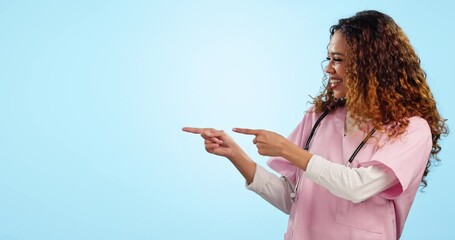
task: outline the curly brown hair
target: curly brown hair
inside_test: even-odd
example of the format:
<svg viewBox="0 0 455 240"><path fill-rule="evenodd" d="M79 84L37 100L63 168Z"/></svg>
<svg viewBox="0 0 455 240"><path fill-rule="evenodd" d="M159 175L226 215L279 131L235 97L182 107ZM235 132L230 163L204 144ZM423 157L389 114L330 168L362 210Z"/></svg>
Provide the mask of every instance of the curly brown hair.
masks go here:
<svg viewBox="0 0 455 240"><path fill-rule="evenodd" d="M337 30L343 34L349 47L347 54L347 70L345 82L347 90L345 105L355 120L357 124L367 121L376 129L385 133L391 138L397 137L405 132L409 123L408 118L418 116L426 120L430 127L432 135L432 148L422 180L422 186L428 186L425 178L429 172L432 158L436 161L440 161L437 155L442 147L437 143L442 135L448 135L448 127L438 111L435 100L426 80L426 74L420 65L420 60L406 35L390 16L377 11L368 10L360 12L349 18L340 19L338 23L330 28L330 38ZM336 106L337 99L333 95L333 91L327 84L328 77L324 76L322 91L312 100L316 110L321 112Z"/></svg>

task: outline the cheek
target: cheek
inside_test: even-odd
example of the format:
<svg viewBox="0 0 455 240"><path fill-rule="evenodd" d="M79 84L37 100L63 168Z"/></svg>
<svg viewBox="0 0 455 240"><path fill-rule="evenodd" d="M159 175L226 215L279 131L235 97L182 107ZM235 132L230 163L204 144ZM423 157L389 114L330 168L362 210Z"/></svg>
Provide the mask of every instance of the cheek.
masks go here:
<svg viewBox="0 0 455 240"><path fill-rule="evenodd" d="M343 79L346 75L346 68L344 66L340 66L337 70L338 75L340 75Z"/></svg>

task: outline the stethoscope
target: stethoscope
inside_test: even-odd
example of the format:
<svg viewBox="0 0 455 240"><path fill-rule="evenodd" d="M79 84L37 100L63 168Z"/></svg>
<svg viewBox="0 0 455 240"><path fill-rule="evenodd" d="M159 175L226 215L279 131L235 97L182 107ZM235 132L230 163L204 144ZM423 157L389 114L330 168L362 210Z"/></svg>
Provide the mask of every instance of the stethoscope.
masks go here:
<svg viewBox="0 0 455 240"><path fill-rule="evenodd" d="M308 151L312 140L317 129L323 119L329 114L330 110L325 110L322 114L317 120L314 125L307 140L305 145L304 150ZM358 153L368 140L368 139L372 137L376 130L373 128L369 133L362 141L359 145L355 150L349 159L346 165L347 166L349 167L354 159ZM298 188L300 177L301 172L299 172L297 179L296 185L293 189L291 188L292 191L290 195L292 200L295 201L296 195Z"/></svg>

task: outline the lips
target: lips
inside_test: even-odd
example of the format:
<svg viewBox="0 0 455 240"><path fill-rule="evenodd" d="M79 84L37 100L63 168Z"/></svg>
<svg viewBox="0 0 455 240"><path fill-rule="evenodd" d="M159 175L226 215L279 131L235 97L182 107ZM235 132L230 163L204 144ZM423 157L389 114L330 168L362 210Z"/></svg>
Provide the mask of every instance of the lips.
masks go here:
<svg viewBox="0 0 455 240"><path fill-rule="evenodd" d="M337 87L343 80L339 79L332 79L332 77L329 81L331 89L332 88L333 89Z"/></svg>

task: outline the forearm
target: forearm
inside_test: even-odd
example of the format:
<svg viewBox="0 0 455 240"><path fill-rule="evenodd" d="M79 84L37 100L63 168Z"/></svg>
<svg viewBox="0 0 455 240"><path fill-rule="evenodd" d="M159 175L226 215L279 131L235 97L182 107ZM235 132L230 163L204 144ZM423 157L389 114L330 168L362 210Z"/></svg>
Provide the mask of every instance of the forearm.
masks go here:
<svg viewBox="0 0 455 240"><path fill-rule="evenodd" d="M397 183L396 177L385 169L378 166L373 166L366 168L352 168L331 162L318 156L314 156L310 153L300 148L296 145L291 145L284 150L283 151L283 157L306 172L306 176L313 181L327 189L335 195L353 202L360 202L380 192ZM309 167L311 164L311 170Z"/></svg>
<svg viewBox="0 0 455 240"><path fill-rule="evenodd" d="M253 181L256 170L256 163L241 149L235 152L237 153L232 155L232 156L227 157L242 175L245 179L248 185L252 183Z"/></svg>
<svg viewBox="0 0 455 240"><path fill-rule="evenodd" d="M289 142L287 147L283 148L282 157L286 159L292 163L296 166L305 171L306 171L308 163L313 155L307 151L294 144L290 142Z"/></svg>
<svg viewBox="0 0 455 240"><path fill-rule="evenodd" d="M247 189L253 191L259 195L268 202L285 213L289 214L291 208L292 202L291 194L294 193L294 186L287 178L283 177L279 177L274 174L269 172L262 167L258 165L255 173L253 182L251 184L247 184Z"/></svg>
<svg viewBox="0 0 455 240"><path fill-rule="evenodd" d="M324 187L337 196L355 203L361 202L373 196L398 183L397 177L385 167L381 165L375 166L371 166L364 168L352 168L331 162L319 156L313 156L309 162L305 174L306 177L316 183Z"/></svg>

